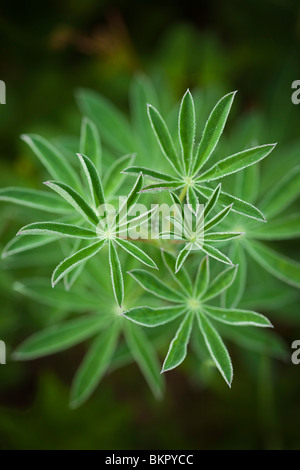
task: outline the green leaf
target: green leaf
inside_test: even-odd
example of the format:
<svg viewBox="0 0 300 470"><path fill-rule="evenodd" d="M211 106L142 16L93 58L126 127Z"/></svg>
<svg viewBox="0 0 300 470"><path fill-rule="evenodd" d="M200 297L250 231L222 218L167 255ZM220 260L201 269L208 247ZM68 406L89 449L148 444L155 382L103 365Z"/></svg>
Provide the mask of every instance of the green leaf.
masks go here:
<svg viewBox="0 0 300 470"><path fill-rule="evenodd" d="M214 165L208 170L201 175L197 180L198 182L211 181L218 179L241 170L260 161L268 155L275 148L276 144L268 144L249 149L230 156L220 161Z"/></svg>
<svg viewBox="0 0 300 470"><path fill-rule="evenodd" d="M77 154L87 179L91 194L92 198L96 208L101 205L105 205L105 201L102 184L100 179L99 174L95 166L89 158L85 155Z"/></svg>
<svg viewBox="0 0 300 470"><path fill-rule="evenodd" d="M247 201L251 202L255 202L258 196L260 187L260 169L259 165L253 165L240 172L237 173L235 183L235 189L234 193L240 198Z"/></svg>
<svg viewBox="0 0 300 470"><path fill-rule="evenodd" d="M206 123L204 130L197 152L195 159L195 165L194 163L193 173L197 174L202 167L209 158L214 150L219 140L225 126L227 118L229 114L233 100L235 96L236 92L231 92L223 97L216 105L212 111Z"/></svg>
<svg viewBox="0 0 300 470"><path fill-rule="evenodd" d="M171 176L164 173L147 168L139 166L133 166L126 168L121 172L125 174L137 175L141 173L146 177L148 177L152 179L166 182L170 182L174 181L174 176Z"/></svg>
<svg viewBox="0 0 300 470"><path fill-rule="evenodd" d="M53 222L38 222L29 224L21 228L17 234L18 235L58 235L68 237L88 239L98 238L96 231L84 228L79 226L68 224Z"/></svg>
<svg viewBox="0 0 300 470"><path fill-rule="evenodd" d="M9 241L5 246L2 253L2 258L4 258L36 248L58 240L59 237L52 236L54 237L36 236L31 236L29 235L25 237L16 237Z"/></svg>
<svg viewBox="0 0 300 470"><path fill-rule="evenodd" d="M216 190L212 190L211 194L209 197L204 209L204 217L205 219L215 206L219 198L219 197L221 190L221 183L214 189Z"/></svg>
<svg viewBox="0 0 300 470"><path fill-rule="evenodd" d="M122 248L128 253L137 259L142 263L152 268L154 268L158 269L154 261L142 250L136 246L132 243L131 243L126 240L120 238L115 240L118 245Z"/></svg>
<svg viewBox="0 0 300 470"><path fill-rule="evenodd" d="M208 242L221 242L231 240L239 237L245 233L243 232L209 232L205 237L205 241Z"/></svg>
<svg viewBox="0 0 300 470"><path fill-rule="evenodd" d="M206 305L204 308L206 313L215 320L226 324L238 326L247 326L268 327L272 327L272 325L268 319L264 316L258 313L249 310L231 309L222 308L214 307Z"/></svg>
<svg viewBox="0 0 300 470"><path fill-rule="evenodd" d="M179 160L170 134L165 122L158 111L152 106L148 104L148 113L151 124L158 141L160 145L162 151L169 162L173 167L178 174L181 174L181 168Z"/></svg>
<svg viewBox="0 0 300 470"><path fill-rule="evenodd" d="M197 210L198 210L199 204L198 198L194 190L190 185L187 190L187 199L188 205L189 203L191 207L193 212L196 214Z"/></svg>
<svg viewBox="0 0 300 470"><path fill-rule="evenodd" d="M70 212L70 208L64 201L60 199L54 194L49 194L46 192L33 189L21 188L7 187L9 188L0 189L0 201L4 201L14 203L23 206L31 207L31 208L54 213L65 213Z"/></svg>
<svg viewBox="0 0 300 470"><path fill-rule="evenodd" d="M195 282L194 287L194 297L195 295L198 299L199 298L204 295L206 291L209 284L209 279L210 275L209 271L209 260L208 256L205 256L199 265Z"/></svg>
<svg viewBox="0 0 300 470"><path fill-rule="evenodd" d="M120 261L115 247L113 242L109 242L109 260L112 284L115 298L119 306L121 307L123 301L124 295L124 285L123 278Z"/></svg>
<svg viewBox="0 0 300 470"><path fill-rule="evenodd" d="M186 293L191 294L192 292L192 285L191 280L185 268L183 266L176 274L175 271L176 259L173 255L166 251L165 252L162 248L161 252L164 263L168 270L171 276L175 281L181 289L185 290Z"/></svg>
<svg viewBox="0 0 300 470"><path fill-rule="evenodd" d="M187 244L179 253L176 259L175 269L175 273L177 273L182 267L186 259L190 253L191 249L191 244Z"/></svg>
<svg viewBox="0 0 300 470"><path fill-rule="evenodd" d="M294 168L289 172L276 184L272 188L267 194L262 201L261 204L262 209L268 218L273 217L281 212L292 203L295 199L299 197L300 193L300 165L299 167Z"/></svg>
<svg viewBox="0 0 300 470"><path fill-rule="evenodd" d="M200 330L204 338L205 343L212 358L224 379L230 387L232 382L233 372L231 360L227 349L221 338L209 321L203 314L199 313L197 316L198 321Z"/></svg>
<svg viewBox="0 0 300 470"><path fill-rule="evenodd" d="M261 221L265 221L264 214L257 208L251 204L235 197L225 192L221 192L217 201L224 206L233 205L231 210L235 212L243 215L250 218L256 219ZM199 193L208 199L212 195L214 190L210 188L204 187L198 184L196 188L195 186L195 191Z"/></svg>
<svg viewBox="0 0 300 470"><path fill-rule="evenodd" d="M216 276L210 284L204 295L202 299L204 302L217 296L221 294L225 290L233 283L236 276L237 266L232 266L221 272L218 276Z"/></svg>
<svg viewBox="0 0 300 470"><path fill-rule="evenodd" d="M202 251L210 256L215 259L223 263L227 264L232 265L232 263L230 259L225 255L217 249L211 245L205 244L202 246L198 248L202 250Z"/></svg>
<svg viewBox="0 0 300 470"><path fill-rule="evenodd" d="M69 272L81 263L86 260L90 258L100 251L106 242L106 240L101 240L78 251L62 261L55 269L52 275L51 282L53 287Z"/></svg>
<svg viewBox="0 0 300 470"><path fill-rule="evenodd" d="M116 160L108 169L105 174L103 181L104 191L106 195L112 195L116 193L122 184L126 176L123 173L124 167L126 168L127 166L132 164L136 156L135 154L128 154Z"/></svg>
<svg viewBox="0 0 300 470"><path fill-rule="evenodd" d="M179 130L179 138L181 146L182 154L183 165L185 169L186 173L188 173L190 169L192 158L195 135L196 124L195 121L195 110L193 98L189 90L185 94L182 99L179 114L179 120L178 124Z"/></svg>
<svg viewBox="0 0 300 470"><path fill-rule="evenodd" d="M90 316L78 319L70 320L67 322L50 327L32 336L19 346L14 354L14 358L17 360L27 360L45 356L65 350L85 340L93 335L103 327L103 318L99 315Z"/></svg>
<svg viewBox="0 0 300 470"><path fill-rule="evenodd" d="M99 222L99 218L93 210L77 192L69 186L63 183L51 181L47 181L49 182L43 183L59 194L63 198L72 206L73 206L78 213L83 216L85 220L86 220L96 226Z"/></svg>
<svg viewBox="0 0 300 470"><path fill-rule="evenodd" d="M159 361L158 360L155 352L151 344L140 327L129 322L126 322L125 334L127 343L135 360L138 364L147 382L155 397L159 398L162 396L164 387L164 380L160 373Z"/></svg>
<svg viewBox="0 0 300 470"><path fill-rule="evenodd" d="M45 305L57 307L74 312L100 311L101 303L101 297L97 296L90 292L81 291L77 289L73 290L71 294L62 287L57 286L55 290L49 285L48 279L26 279L25 281L14 283L14 289L21 294ZM104 313L103 316L108 317Z"/></svg>
<svg viewBox="0 0 300 470"><path fill-rule="evenodd" d="M76 96L79 107L84 115L88 116L92 121L96 123L100 130L100 133L103 139L116 150L119 152L131 153L135 145L134 136L129 123L122 113L109 101L99 94L93 91L85 89L79 89L76 94Z"/></svg>
<svg viewBox="0 0 300 470"><path fill-rule="evenodd" d="M79 179L75 171L61 152L51 143L42 137L34 134L24 134L20 136L30 147L53 178L65 182L72 187L79 188L81 187Z"/></svg>
<svg viewBox="0 0 300 470"><path fill-rule="evenodd" d="M122 315L135 323L143 326L150 327L154 327L168 323L172 321L181 315L185 314L185 307L181 305L176 307L157 307L157 308L145 306L136 307L129 310Z"/></svg>
<svg viewBox="0 0 300 470"><path fill-rule="evenodd" d="M82 120L80 138L80 154L87 155L91 160L99 171L101 171L101 166L102 150L100 136L97 128L94 122L89 119L85 117Z"/></svg>
<svg viewBox="0 0 300 470"><path fill-rule="evenodd" d="M273 275L279 279L285 282L298 288L300 288L300 264L278 253L272 249L261 243L257 241L252 240L248 240L245 246L248 252L253 258L256 261L265 269Z"/></svg>
<svg viewBox="0 0 300 470"><path fill-rule="evenodd" d="M71 408L76 408L83 404L93 393L108 368L114 352L116 348L119 331L119 328L117 324L111 326L102 334L95 339L76 374L72 384L70 403Z"/></svg>
<svg viewBox="0 0 300 470"><path fill-rule="evenodd" d="M223 305L231 308L236 307L239 303L243 296L246 284L247 274L247 261L245 255L244 249L241 243L233 243L230 250L229 255L234 264L239 266L238 267L235 279L233 283L222 295L222 303Z"/></svg>
<svg viewBox="0 0 300 470"><path fill-rule="evenodd" d="M162 371L163 372L173 369L183 362L187 354L187 348L193 324L194 315L191 313L185 316L185 317L180 325L178 330L170 345L167 355L163 364Z"/></svg>
<svg viewBox="0 0 300 470"><path fill-rule="evenodd" d="M122 215L124 208L126 208L125 215L129 214L131 208L135 205L138 200L140 196L140 192L142 188L143 184L143 176L144 175L140 174L137 179L131 191L122 205L118 213L117 214L117 220L119 217L121 213L121 216L120 221L123 218Z"/></svg>
<svg viewBox="0 0 300 470"><path fill-rule="evenodd" d="M150 80L147 76L140 74L132 78L130 90L130 106L133 125L142 147L144 153L152 155L155 150L154 146L156 143L149 121L147 113L147 103L157 104L157 97L156 92Z"/></svg>
<svg viewBox="0 0 300 470"><path fill-rule="evenodd" d="M220 328L222 325L222 335L229 339L240 346L247 349L280 359L289 359L289 349L279 336L275 335L273 331L269 331L264 329L258 329L254 327L234 328L220 324Z"/></svg>
<svg viewBox="0 0 300 470"><path fill-rule="evenodd" d="M222 210L206 223L205 223L204 227L204 231L206 232L226 218L232 207L232 205L229 205Z"/></svg>
<svg viewBox="0 0 300 470"><path fill-rule="evenodd" d="M182 182L178 181L175 181L171 182L162 182L148 185L144 186L141 192L150 192L154 193L164 191L164 190L179 189L183 187L184 185Z"/></svg>
<svg viewBox="0 0 300 470"><path fill-rule="evenodd" d="M152 274L142 269L135 269L129 272L129 274L146 290L154 295L163 299L168 300L172 302L182 302L184 297L182 293L171 288L164 283Z"/></svg>
<svg viewBox="0 0 300 470"><path fill-rule="evenodd" d="M290 214L286 216L280 218L276 220L270 220L266 225L255 227L255 229L252 233L249 229L247 232L247 235L252 236L257 239L274 240L282 240L291 238L295 238L300 236L300 218L298 213L296 214Z"/></svg>

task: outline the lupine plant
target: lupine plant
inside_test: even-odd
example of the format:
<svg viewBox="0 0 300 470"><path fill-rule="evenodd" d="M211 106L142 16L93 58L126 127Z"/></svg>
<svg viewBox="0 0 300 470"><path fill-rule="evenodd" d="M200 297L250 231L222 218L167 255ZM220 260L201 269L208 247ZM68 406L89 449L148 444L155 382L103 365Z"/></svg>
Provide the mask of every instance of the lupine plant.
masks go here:
<svg viewBox="0 0 300 470"><path fill-rule="evenodd" d="M234 331L243 327L247 336L248 326L271 327L269 319L252 309L238 307L244 296L246 261L242 246L256 259L262 259L269 252L268 266L273 253L252 239L270 238L270 233L289 236L299 232L296 217L290 217L283 226L275 220L269 231L267 217L278 213L290 203L296 194L297 172L279 184L279 188L288 188L287 196L277 201L278 188L264 197L258 206L240 196L246 191L223 190L223 178L234 174L245 175L274 149L274 144L256 146L223 158L215 157L215 149L223 132L235 96L232 92L220 99L210 114L200 138L197 133L194 100L189 90L183 95L178 116L178 132L174 134L156 108L145 103L155 95L148 81L138 80L132 93L136 130L132 130L126 119L103 98L90 91L81 90L77 96L84 115L79 141L74 151L35 135L26 135L22 138L31 148L52 178L45 183L47 190L8 188L0 190L0 199L40 210L42 214L40 221L26 224L4 248L3 258L17 257L33 249L41 250L41 259L47 250L46 244L57 244L53 261L60 257L50 279L26 279L15 283L18 292L44 304L61 307L64 315L82 313L81 318L64 319L27 339L15 352L15 358L21 360L31 359L62 351L94 336L93 340L74 379L71 394L71 403L74 407L83 403L92 393L105 373L134 359L138 364L155 396L161 396L164 388L163 372L173 369L183 362L195 325L202 337L204 349L229 386L232 381L232 366L229 352L218 331L224 323ZM154 237L131 237L129 229L141 228L152 223L157 214L159 201L170 204L176 210L164 220L164 230L158 230ZM157 156L161 152L170 166L170 173L143 164L152 160L152 151ZM169 346L169 322L179 320L177 331ZM137 215L134 211L139 199L148 209ZM257 335L256 345L270 340L264 335ZM165 358L160 367L156 349ZM190 214L188 221L184 218L185 210ZM130 183L131 175L135 176L135 181ZM123 149L129 153L120 156Z"/></svg>

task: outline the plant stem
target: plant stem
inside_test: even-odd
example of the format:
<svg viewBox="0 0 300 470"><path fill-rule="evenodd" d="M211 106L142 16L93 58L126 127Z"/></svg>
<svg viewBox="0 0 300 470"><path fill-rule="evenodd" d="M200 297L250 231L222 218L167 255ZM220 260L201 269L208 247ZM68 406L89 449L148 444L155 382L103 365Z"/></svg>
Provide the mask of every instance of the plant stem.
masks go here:
<svg viewBox="0 0 300 470"><path fill-rule="evenodd" d="M188 185L184 186L179 196L180 201L183 202L183 201L185 197L187 192L188 186L186 186Z"/></svg>

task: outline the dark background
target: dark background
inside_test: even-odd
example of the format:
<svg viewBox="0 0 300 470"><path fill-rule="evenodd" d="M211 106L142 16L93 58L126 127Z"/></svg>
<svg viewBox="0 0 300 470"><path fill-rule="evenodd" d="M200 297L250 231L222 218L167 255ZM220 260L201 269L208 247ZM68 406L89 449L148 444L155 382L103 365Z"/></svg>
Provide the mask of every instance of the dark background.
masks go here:
<svg viewBox="0 0 300 470"><path fill-rule="evenodd" d="M300 2L290 0L216 1L122 1L68 0L47 2L2 2L0 13L0 78L6 82L8 103L0 108L0 180L1 186L39 181L39 175L29 151L19 139L21 132L36 132L49 137L79 133L80 117L74 98L74 90L78 87L90 87L105 95L126 112L128 108L128 88L133 74L142 71L151 76L163 76L178 100L187 87L219 87L226 91L239 90L236 112L254 109L262 112L270 126L265 128L265 141L294 142L299 138L300 108L291 103L291 83L300 77L299 43L300 39ZM299 385L300 366L279 362L237 349L234 353L235 377L232 390L228 390L218 378L212 380L209 387L199 383L187 367L168 375L166 397L159 403L153 399L135 365L128 366L108 376L90 401L76 412L68 409L69 386L81 353L79 347L56 356L26 364L10 363L0 369L0 449L141 449L212 449L299 448L299 418L300 414ZM1 336L13 350L19 342L38 328L39 307L13 293L11 288L16 272L1 273ZM290 323L280 327L279 333L286 339L288 346L299 334L299 321L295 313ZM10 207L2 210L3 245L14 227Z"/></svg>

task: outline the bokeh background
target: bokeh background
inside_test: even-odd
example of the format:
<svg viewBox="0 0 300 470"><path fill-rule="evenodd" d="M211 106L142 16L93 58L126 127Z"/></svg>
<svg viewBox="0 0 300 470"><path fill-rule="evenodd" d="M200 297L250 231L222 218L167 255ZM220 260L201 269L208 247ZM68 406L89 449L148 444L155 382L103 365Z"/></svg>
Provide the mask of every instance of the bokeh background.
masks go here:
<svg viewBox="0 0 300 470"><path fill-rule="evenodd" d="M137 1L67 0L63 2L19 2L17 8L13 2L2 2L0 14L0 78L7 83L7 104L0 107L0 187L14 185L39 187L42 173L29 149L19 139L20 133L35 132L50 138L79 134L81 116L74 98L75 88L86 87L98 90L127 114L128 110L128 91L133 76L141 72L149 75L155 83L164 84L163 90L178 101L187 87L197 88L217 96L238 89L231 122L236 124L238 116L250 112L263 117L261 125L257 117L256 127L261 143L276 142L286 150L286 158L300 163L300 107L291 103L291 83L300 77L300 6L298 0L206 1ZM23 339L49 323L49 309L17 294L13 288L15 281L29 273L41 273L38 259L34 258L31 267L15 262L3 264L0 274L0 339L5 340L8 348L8 364L0 366L0 449L9 449L299 449L300 387L300 367L292 364L290 358L292 341L300 338L300 316L297 293L275 317L276 331L287 345L286 361L271 359L266 355L241 348L231 348L235 369L232 391L215 375L203 381L196 376L192 357L183 367L167 375L167 392L163 401L155 401L135 365L131 364L109 374L87 404L73 412L68 407L69 386L82 354L82 346L48 358L26 363L17 363L10 360L10 353ZM6 243L23 223L31 220L25 210L1 203L1 247ZM299 245L294 241L290 248L299 260ZM282 173L286 164L282 160Z"/></svg>

